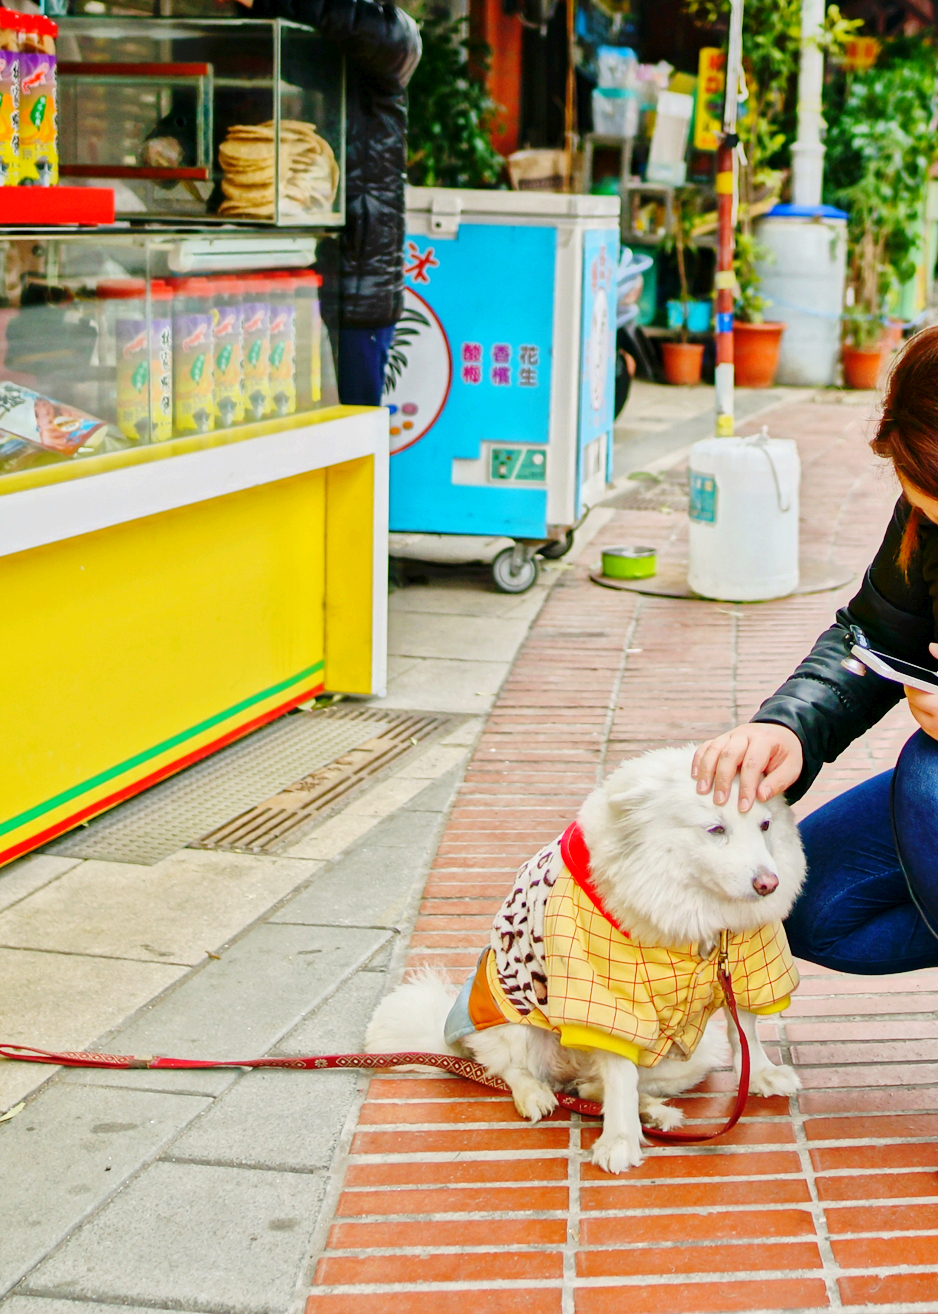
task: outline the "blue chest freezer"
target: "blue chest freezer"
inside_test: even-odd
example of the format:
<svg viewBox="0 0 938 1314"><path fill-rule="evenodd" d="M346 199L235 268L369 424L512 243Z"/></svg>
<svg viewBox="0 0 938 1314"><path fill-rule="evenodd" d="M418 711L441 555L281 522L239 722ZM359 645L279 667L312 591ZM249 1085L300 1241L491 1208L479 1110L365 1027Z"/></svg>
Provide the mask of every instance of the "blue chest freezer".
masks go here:
<svg viewBox="0 0 938 1314"><path fill-rule="evenodd" d="M618 197L428 188L408 188L404 310L392 344L383 402L391 409L390 530L395 533L481 536L516 540L508 565L509 591L520 591L536 578L535 552L544 544L561 543L587 508L603 496L611 467L614 411L616 273L619 255Z"/></svg>

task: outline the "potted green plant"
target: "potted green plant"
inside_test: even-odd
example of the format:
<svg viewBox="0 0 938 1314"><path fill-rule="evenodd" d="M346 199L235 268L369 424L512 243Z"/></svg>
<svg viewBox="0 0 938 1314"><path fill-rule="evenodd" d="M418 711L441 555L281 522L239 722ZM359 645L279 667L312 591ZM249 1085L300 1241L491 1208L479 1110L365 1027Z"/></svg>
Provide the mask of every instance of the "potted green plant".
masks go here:
<svg viewBox="0 0 938 1314"><path fill-rule="evenodd" d="M938 153L933 127L938 95L938 57L932 40L919 37L887 41L874 68L844 74L829 90L826 110L831 126L827 141L827 195L848 211L848 281L843 326L842 358L847 387L875 388L882 369L886 340L887 301L897 288L914 274L916 248L922 229L922 214L929 170Z"/></svg>
<svg viewBox="0 0 938 1314"><path fill-rule="evenodd" d="M734 320L735 378L740 387L770 387L774 377L784 325L764 320L769 303L760 293L759 262L765 263L768 253L754 235L753 220L770 210L780 198L787 171L792 122L790 104L799 65L801 45L801 0L746 0L743 15L743 50L747 93L740 107L739 134L745 158L739 164L739 200L734 267L738 286ZM829 51L838 50L860 23L843 19L836 4L827 7L820 43ZM727 0L684 0L684 8L701 27L724 28L729 6Z"/></svg>
<svg viewBox="0 0 938 1314"><path fill-rule="evenodd" d="M884 353L884 320L882 308L882 298L890 280L885 264L885 234L877 231L875 213L857 205L851 215L853 222L848 226L855 230L849 253L849 283L847 289L847 306L843 318L842 360L845 386L855 389L876 389L882 369Z"/></svg>
<svg viewBox="0 0 938 1314"><path fill-rule="evenodd" d="M465 36L466 19L452 19L446 10L430 9L420 19L423 52L408 89L408 180L412 185L470 188L495 188L501 183L506 161L491 145L490 134L500 109L489 94L484 79L491 56L488 47Z"/></svg>
<svg viewBox="0 0 938 1314"><path fill-rule="evenodd" d="M784 323L765 321L764 314L771 303L760 293L761 282L756 266L770 260L770 253L756 238L749 227L748 232L741 226L736 235L734 266L737 288L733 330L734 348L735 383L740 387L767 388L773 383L778 363L781 337L785 327Z"/></svg>
<svg viewBox="0 0 938 1314"><path fill-rule="evenodd" d="M703 344L689 342L689 320L692 303L687 265L687 255L694 250L692 231L697 208L695 190L681 187L675 194L673 230L666 240L668 245L675 253L680 289L680 309L679 340L675 342L663 342L662 349L664 371L668 382L677 385L692 385L700 382L703 356Z"/></svg>

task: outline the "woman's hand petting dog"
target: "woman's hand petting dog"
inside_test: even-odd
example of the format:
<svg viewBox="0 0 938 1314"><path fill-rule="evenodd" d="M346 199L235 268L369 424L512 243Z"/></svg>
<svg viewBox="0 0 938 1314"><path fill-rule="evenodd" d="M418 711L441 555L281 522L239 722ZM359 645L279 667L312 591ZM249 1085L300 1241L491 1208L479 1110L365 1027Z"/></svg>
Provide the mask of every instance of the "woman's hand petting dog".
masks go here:
<svg viewBox="0 0 938 1314"><path fill-rule="evenodd" d="M747 812L756 800L766 802L789 788L800 777L803 767L803 749L797 734L783 726L769 723L747 723L701 744L694 754L691 773L697 784L697 793L704 795L713 790L713 802L719 806L727 802L734 777L739 773L738 807L740 812Z"/></svg>

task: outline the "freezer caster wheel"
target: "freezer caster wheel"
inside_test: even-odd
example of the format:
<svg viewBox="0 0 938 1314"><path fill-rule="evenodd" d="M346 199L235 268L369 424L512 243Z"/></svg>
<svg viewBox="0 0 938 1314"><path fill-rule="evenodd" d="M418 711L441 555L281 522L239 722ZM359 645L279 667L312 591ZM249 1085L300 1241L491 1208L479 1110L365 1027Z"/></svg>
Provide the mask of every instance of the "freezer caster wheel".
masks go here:
<svg viewBox="0 0 938 1314"><path fill-rule="evenodd" d="M492 562L491 567L493 582L499 591L510 594L520 594L531 588L539 577L539 567L536 556L520 556L515 548L506 548L497 555Z"/></svg>
<svg viewBox="0 0 938 1314"><path fill-rule="evenodd" d="M569 528L562 539L554 540L538 549L538 555L549 560L557 560L566 555L572 548L574 541L574 531Z"/></svg>

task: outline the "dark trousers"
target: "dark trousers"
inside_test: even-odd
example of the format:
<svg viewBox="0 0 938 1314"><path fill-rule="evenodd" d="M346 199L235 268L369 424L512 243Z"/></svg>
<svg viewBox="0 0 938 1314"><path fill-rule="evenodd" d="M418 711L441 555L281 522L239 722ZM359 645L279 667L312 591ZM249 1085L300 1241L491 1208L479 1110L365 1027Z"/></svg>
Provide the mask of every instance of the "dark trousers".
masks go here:
<svg viewBox="0 0 938 1314"><path fill-rule="evenodd" d="M394 325L383 328L371 329L341 328L339 335L338 387L341 404L380 406L389 351L394 333Z"/></svg>
<svg viewBox="0 0 938 1314"><path fill-rule="evenodd" d="M807 882L785 926L795 955L839 971L861 974L897 973L938 965L938 743L920 730L905 745L894 769L869 780L827 803L800 824L808 865Z"/></svg>

